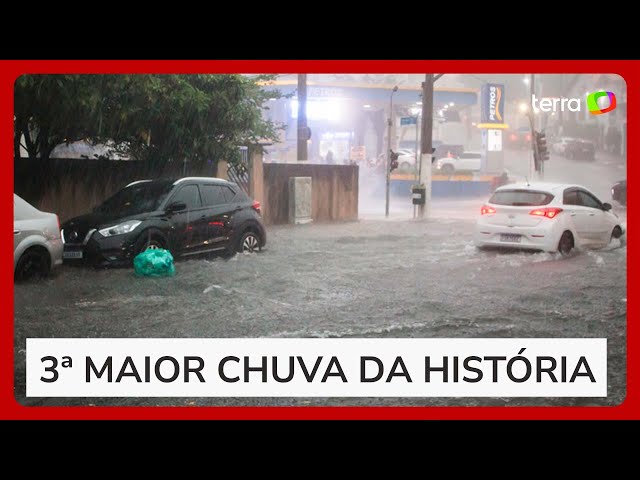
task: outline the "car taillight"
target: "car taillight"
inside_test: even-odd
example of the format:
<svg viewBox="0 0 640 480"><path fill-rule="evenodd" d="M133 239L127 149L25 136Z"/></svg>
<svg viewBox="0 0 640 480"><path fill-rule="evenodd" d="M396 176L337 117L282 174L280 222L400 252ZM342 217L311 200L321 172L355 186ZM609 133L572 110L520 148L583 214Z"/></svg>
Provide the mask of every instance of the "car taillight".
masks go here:
<svg viewBox="0 0 640 480"><path fill-rule="evenodd" d="M531 135L529 134L527 134L525 138L526 138L526 141L531 141Z"/></svg>
<svg viewBox="0 0 640 480"><path fill-rule="evenodd" d="M513 134L511 134L510 138L512 141L516 141L517 139L517 135Z"/></svg>
<svg viewBox="0 0 640 480"><path fill-rule="evenodd" d="M539 216L543 216L547 218L552 219L556 217L562 210L561 208L549 207L547 208L543 208L535 209L530 212L530 215Z"/></svg>
<svg viewBox="0 0 640 480"><path fill-rule="evenodd" d="M490 214L494 214L496 213L496 209L488 205L483 205L481 208L481 215Z"/></svg>
<svg viewBox="0 0 640 480"><path fill-rule="evenodd" d="M259 215L261 212L261 203L255 200L254 201L252 205L252 207Z"/></svg>

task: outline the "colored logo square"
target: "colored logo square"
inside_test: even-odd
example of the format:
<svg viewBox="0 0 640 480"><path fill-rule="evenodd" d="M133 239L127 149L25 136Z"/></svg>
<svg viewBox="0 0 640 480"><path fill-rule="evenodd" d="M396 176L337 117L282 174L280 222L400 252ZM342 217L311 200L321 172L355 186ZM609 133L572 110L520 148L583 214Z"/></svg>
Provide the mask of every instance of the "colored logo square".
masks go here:
<svg viewBox="0 0 640 480"><path fill-rule="evenodd" d="M598 115L610 112L616 108L616 97L613 92L603 91L599 91L587 95L587 107L591 114ZM609 105L602 110L598 104L598 99L607 96L609 100Z"/></svg>

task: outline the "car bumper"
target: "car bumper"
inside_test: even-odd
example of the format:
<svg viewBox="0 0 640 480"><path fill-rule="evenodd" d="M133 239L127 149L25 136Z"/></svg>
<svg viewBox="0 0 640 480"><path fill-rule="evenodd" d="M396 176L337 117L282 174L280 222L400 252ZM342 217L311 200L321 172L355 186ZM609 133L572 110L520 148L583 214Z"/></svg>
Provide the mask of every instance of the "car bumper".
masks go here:
<svg viewBox="0 0 640 480"><path fill-rule="evenodd" d="M257 224L259 225L260 233L259 231L262 242L260 246L262 248L264 248L266 246L267 240L267 235L265 227L261 224Z"/></svg>
<svg viewBox="0 0 640 480"><path fill-rule="evenodd" d="M559 241L558 235L551 229L536 227L509 227L486 224L481 224L476 227L474 235L474 242L477 247L489 247L517 249L535 250L549 252L556 252ZM504 239L505 234L510 236L515 235L519 235L518 240L512 239Z"/></svg>
<svg viewBox="0 0 640 480"><path fill-rule="evenodd" d="M54 268L60 266L63 262L63 243L61 239L49 240L49 251L51 258L51 267Z"/></svg>
<svg viewBox="0 0 640 480"><path fill-rule="evenodd" d="M125 265L130 265L133 260L134 254L134 237L127 235L120 235L109 237L104 237L96 231L88 240L86 244L72 244L68 243L64 244L64 263L74 265L112 266Z"/></svg>

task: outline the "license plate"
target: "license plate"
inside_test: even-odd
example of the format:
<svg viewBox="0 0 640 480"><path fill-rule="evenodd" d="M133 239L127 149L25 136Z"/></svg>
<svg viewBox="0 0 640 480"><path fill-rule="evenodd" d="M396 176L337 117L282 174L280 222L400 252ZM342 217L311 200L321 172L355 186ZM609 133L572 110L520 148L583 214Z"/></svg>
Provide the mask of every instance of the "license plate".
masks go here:
<svg viewBox="0 0 640 480"><path fill-rule="evenodd" d="M83 252L81 251L64 251L63 254L63 258L66 259L82 259L83 257Z"/></svg>
<svg viewBox="0 0 640 480"><path fill-rule="evenodd" d="M517 234L501 234L500 237L500 241L503 242L514 242L519 243L521 240L521 235Z"/></svg>

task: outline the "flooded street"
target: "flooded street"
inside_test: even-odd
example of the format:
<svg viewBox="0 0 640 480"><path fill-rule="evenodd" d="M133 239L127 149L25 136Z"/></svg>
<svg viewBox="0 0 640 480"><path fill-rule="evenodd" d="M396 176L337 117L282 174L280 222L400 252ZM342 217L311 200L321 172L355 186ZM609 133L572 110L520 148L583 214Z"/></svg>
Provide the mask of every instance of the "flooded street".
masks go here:
<svg viewBox="0 0 640 480"><path fill-rule="evenodd" d="M546 253L478 252L472 242L475 201L460 202L455 216L451 203L434 205L434 218L424 222L397 215L388 220L366 219L353 223L270 227L267 248L259 254L238 255L230 260L201 258L177 262L175 278L136 278L131 269L98 270L64 267L53 279L15 286L15 331L16 397L26 405L310 405L617 405L624 399L626 378L626 249L616 239L607 249L580 252L568 258ZM443 337L591 337L608 339L608 398L416 399L221 399L217 398L171 399L25 399L25 339L29 337L187 337L301 337L324 338L390 337L422 338Z"/></svg>
<svg viewBox="0 0 640 480"><path fill-rule="evenodd" d="M14 232L13 383L8 392L23 406L498 406L619 406L627 396L627 348L633 348L627 337L627 159L629 155L627 77L635 70L624 60L590 60L588 74L583 63L568 60L544 62L428 61L280 61L232 60L227 65L196 61L189 69L154 61L124 70L81 61L71 69L20 66L12 79ZM623 409L599 408L567 415L617 418L633 415L631 394ZM17 418L47 417L50 409L14 408ZM514 409L496 416L536 418L535 409ZM515 339L508 341L447 342L442 339ZM86 409L71 409L69 416L93 417ZM98 339L102 342L56 342L52 339ZM96 418L108 418L112 409L94 409ZM221 339L214 342L175 342L171 339ZM345 352L349 379L338 371ZM427 341L365 341L361 339L431 339ZM139 274L174 273L166 277L135 276L133 262ZM409 395L475 395L471 397L415 397ZM316 397L312 395L369 395L365 397ZM146 343L113 339L152 339ZM436 387L440 373L445 389Z"/></svg>

